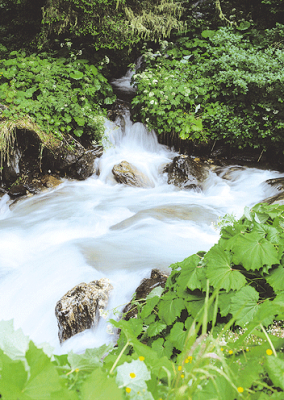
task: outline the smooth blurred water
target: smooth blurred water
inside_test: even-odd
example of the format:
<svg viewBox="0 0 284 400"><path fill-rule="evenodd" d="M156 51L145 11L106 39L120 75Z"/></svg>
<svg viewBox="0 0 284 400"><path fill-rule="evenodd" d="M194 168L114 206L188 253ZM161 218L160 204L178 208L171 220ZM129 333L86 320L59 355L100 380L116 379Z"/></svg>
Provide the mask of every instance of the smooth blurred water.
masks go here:
<svg viewBox="0 0 284 400"><path fill-rule="evenodd" d="M55 304L69 289L82 282L87 282L104 277L109 278L114 288L111 294L108 310L118 307L120 311L129 300L142 279L150 275L151 269L158 268L167 271L170 264L181 260L199 250L208 250L218 239L219 235L214 223L226 213L233 213L240 218L245 206L251 206L276 192L263 181L280 176L279 172L254 169L238 169L230 173L231 179L227 180L211 172L201 191L179 189L167 183L167 178L162 169L176 154L158 143L155 134L147 131L141 123L133 124L127 115L124 127L106 120L107 138L105 144L108 148L96 165L99 175L95 175L82 182L66 180L58 188L19 201L9 208L9 198L6 194L0 202L0 319L14 319L15 327L20 327L37 343L48 341L58 353L73 350L79 352L89 347L97 346L113 338L107 332L107 322L102 319L98 327L75 336L60 346L57 335L57 324L54 312ZM111 172L113 166L123 160L127 160L148 176L154 183L154 187L149 189L130 187L116 183Z"/></svg>

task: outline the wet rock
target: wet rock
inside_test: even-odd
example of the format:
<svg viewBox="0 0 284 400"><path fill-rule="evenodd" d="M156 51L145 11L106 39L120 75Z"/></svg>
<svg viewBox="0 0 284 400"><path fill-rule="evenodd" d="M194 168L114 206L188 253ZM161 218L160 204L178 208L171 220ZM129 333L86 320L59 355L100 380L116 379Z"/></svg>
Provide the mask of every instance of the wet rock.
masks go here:
<svg viewBox="0 0 284 400"><path fill-rule="evenodd" d="M49 188L53 188L57 186L62 183L62 180L57 178L51 175L45 175L41 178L41 182L45 187Z"/></svg>
<svg viewBox="0 0 284 400"><path fill-rule="evenodd" d="M260 202L262 203L266 203L270 205L275 204L284 205L284 192L280 192L280 193L273 196L267 198Z"/></svg>
<svg viewBox="0 0 284 400"><path fill-rule="evenodd" d="M122 183L130 186L143 187L145 188L150 187L154 187L154 183L144 174L140 171L137 168L126 161L122 161L121 163L115 165L112 170L113 176L114 174L115 179L118 183Z"/></svg>
<svg viewBox="0 0 284 400"><path fill-rule="evenodd" d="M278 177L280 178L270 179L269 179L264 182L273 187L279 191L284 191L284 177Z"/></svg>
<svg viewBox="0 0 284 400"><path fill-rule="evenodd" d="M60 342L61 343L78 333L90 328L98 323L99 315L99 310L103 310L108 303L109 293L113 288L110 282L106 277L98 280L93 281L88 284L82 283L69 290L57 303L55 309L55 314L57 319L59 331L58 334Z"/></svg>
<svg viewBox="0 0 284 400"><path fill-rule="evenodd" d="M80 158L79 158L77 162L68 169L68 175L72 178L80 180L84 180L91 176L95 171L94 168L94 162L97 156L96 155L93 151L88 151Z"/></svg>
<svg viewBox="0 0 284 400"><path fill-rule="evenodd" d="M199 187L202 182L208 177L209 171L208 167L199 161L199 159L195 160L191 158L187 155L181 155L174 158L171 164L168 164L165 169L168 174L168 183L186 189L193 189Z"/></svg>
<svg viewBox="0 0 284 400"><path fill-rule="evenodd" d="M214 168L211 167L212 170L219 176L223 179L231 181L234 181L238 176L235 172L244 171L246 168L247 167L235 165L237 166L232 166L220 167L218 166Z"/></svg>
<svg viewBox="0 0 284 400"><path fill-rule="evenodd" d="M22 153L19 148L15 148L11 154L10 153L9 159L4 161L2 175L2 179L9 184L15 182L20 175L20 168L19 163L22 156Z"/></svg>
<svg viewBox="0 0 284 400"><path fill-rule="evenodd" d="M0 187L0 199L2 197L7 193L6 190Z"/></svg>
<svg viewBox="0 0 284 400"><path fill-rule="evenodd" d="M152 269L150 278L146 278L142 280L141 284L139 286L136 290L135 294L134 301L136 300L145 299L150 292L155 288L159 286L160 286L164 289L168 276L157 269ZM127 314L124 317L125 320L129 320L131 318L135 318L137 315L137 308L136 306L131 304L132 303L128 303L123 310L123 313Z"/></svg>
<svg viewBox="0 0 284 400"><path fill-rule="evenodd" d="M25 185L23 184L18 184L20 185L16 185L12 186L8 192L9 196L13 199L17 198L18 197L26 195L27 191Z"/></svg>

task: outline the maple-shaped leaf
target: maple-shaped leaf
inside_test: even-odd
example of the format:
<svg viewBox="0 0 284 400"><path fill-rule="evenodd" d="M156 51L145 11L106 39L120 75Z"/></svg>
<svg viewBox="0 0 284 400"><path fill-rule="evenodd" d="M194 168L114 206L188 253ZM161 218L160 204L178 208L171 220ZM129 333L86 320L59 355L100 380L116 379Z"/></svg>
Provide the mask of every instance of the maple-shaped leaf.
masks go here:
<svg viewBox="0 0 284 400"><path fill-rule="evenodd" d="M181 298L173 298L173 297L169 295L166 299L166 297L160 302L159 307L158 315L167 325L171 325L176 319L176 318L180 316L182 310L185 306L184 305L184 300Z"/></svg>
<svg viewBox="0 0 284 400"><path fill-rule="evenodd" d="M209 280L211 285L215 288L224 289L228 292L231 290L238 290L242 288L246 283L246 279L243 274L236 269L232 267L232 255L217 244L211 248L204 258L207 266L206 272L206 276Z"/></svg>
<svg viewBox="0 0 284 400"><path fill-rule="evenodd" d="M178 283L183 290L188 288L192 291L196 289L202 289L202 282L201 282L204 278L204 268L197 265L200 263L200 258L195 254L185 259L181 264L182 269L180 275L178 279Z"/></svg>
<svg viewBox="0 0 284 400"><path fill-rule="evenodd" d="M231 306L230 310L233 316L236 317L236 323L242 327L246 324L252 320L259 308L258 302L259 296L258 292L254 288L250 286L245 286L234 295L231 299Z"/></svg>
<svg viewBox="0 0 284 400"><path fill-rule="evenodd" d="M283 292L284 290L284 269L282 265L280 265L270 273L270 274L266 279L266 280L272 287L275 293Z"/></svg>
<svg viewBox="0 0 284 400"><path fill-rule="evenodd" d="M274 245L267 240L263 238L256 232L250 232L252 233L247 233L242 236L238 237L232 248L234 254L233 261L235 265L241 264L247 270L258 270L265 265L270 266L274 264L279 264L280 262L277 251Z"/></svg>
<svg viewBox="0 0 284 400"><path fill-rule="evenodd" d="M280 232L281 234L280 230L274 227L268 225L262 224L255 224L254 229L253 227L253 232L255 232L259 234L264 238L265 238L270 242L274 244L279 244L281 243Z"/></svg>

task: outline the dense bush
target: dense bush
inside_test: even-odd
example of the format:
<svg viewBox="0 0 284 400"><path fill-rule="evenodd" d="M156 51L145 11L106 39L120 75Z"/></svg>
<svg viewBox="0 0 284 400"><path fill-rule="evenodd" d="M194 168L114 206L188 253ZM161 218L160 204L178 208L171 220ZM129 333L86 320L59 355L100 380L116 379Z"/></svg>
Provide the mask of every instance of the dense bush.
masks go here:
<svg viewBox="0 0 284 400"><path fill-rule="evenodd" d="M20 119L28 115L45 131L55 134L59 137L65 132L69 132L79 137L85 134L89 135L94 139L99 140L104 131L103 125L104 121L102 117L104 106L112 103L115 99L111 87L100 71L101 66L90 65L88 61L83 59L70 60L64 58L54 59L43 54L39 56L35 55L27 56L23 53L12 52L8 59L0 59L0 102L8 107L1 115L8 119Z"/></svg>
<svg viewBox="0 0 284 400"><path fill-rule="evenodd" d="M215 140L222 140L240 147L248 146L265 148L276 142L283 144L284 113L283 109L284 93L284 55L281 43L273 40L283 33L283 25L265 33L261 43L251 44L256 40L256 36L226 28L215 31L203 31L201 38L189 39L183 36L175 45L169 46L160 53L145 55L148 64L145 70L135 75L135 80L138 90L132 104L137 116L159 133L176 131L182 139ZM243 29L248 27L244 24Z"/></svg>

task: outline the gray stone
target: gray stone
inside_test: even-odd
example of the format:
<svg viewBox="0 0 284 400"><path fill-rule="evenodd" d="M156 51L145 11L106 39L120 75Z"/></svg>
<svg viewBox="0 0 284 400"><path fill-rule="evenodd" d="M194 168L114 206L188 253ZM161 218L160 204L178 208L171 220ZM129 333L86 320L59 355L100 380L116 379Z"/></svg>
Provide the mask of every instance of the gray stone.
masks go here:
<svg viewBox="0 0 284 400"><path fill-rule="evenodd" d="M117 182L131 186L148 188L149 187L154 187L154 183L144 174L140 171L134 166L126 161L122 161L122 162L113 166L112 172Z"/></svg>
<svg viewBox="0 0 284 400"><path fill-rule="evenodd" d="M187 155L181 155L174 158L172 162L166 166L165 170L168 174L168 183L173 184L178 187L186 189L192 189L196 188L201 187L201 183L208 177L209 171L208 167L206 166L198 160L194 160Z"/></svg>
<svg viewBox="0 0 284 400"><path fill-rule="evenodd" d="M55 314L57 319L59 331L58 334L60 342L61 343L78 333L90 328L98 323L99 315L99 311L104 309L108 303L109 293L113 288L108 278L103 278L89 283L90 284L81 283L70 290L57 302L55 309Z"/></svg>

